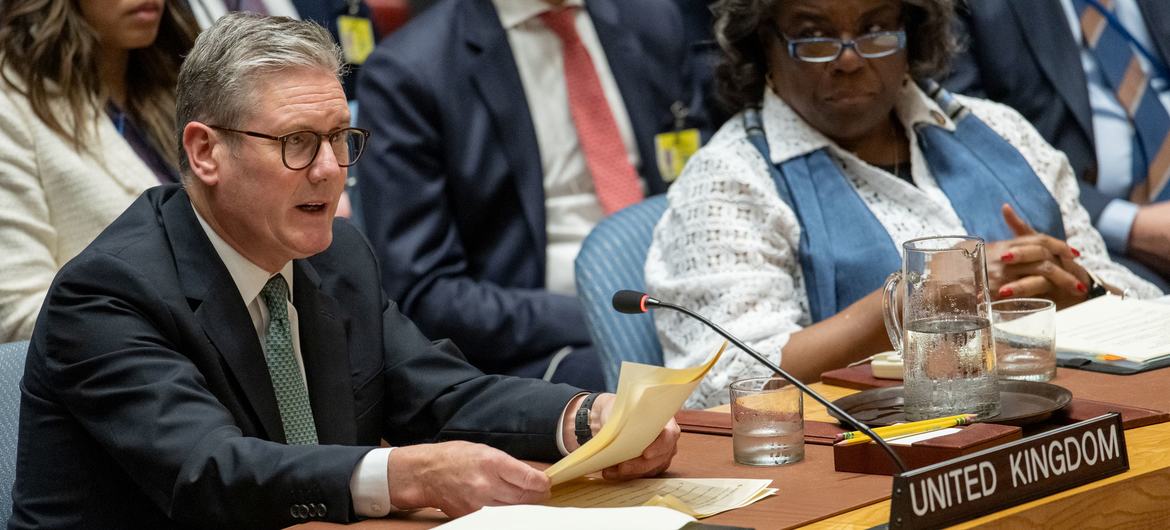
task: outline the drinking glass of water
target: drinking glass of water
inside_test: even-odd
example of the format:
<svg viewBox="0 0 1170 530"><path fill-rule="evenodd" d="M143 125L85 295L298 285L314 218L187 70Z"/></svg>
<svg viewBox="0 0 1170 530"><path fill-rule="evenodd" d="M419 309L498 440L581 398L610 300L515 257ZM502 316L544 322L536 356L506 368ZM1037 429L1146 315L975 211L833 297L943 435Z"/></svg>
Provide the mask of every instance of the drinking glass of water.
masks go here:
<svg viewBox="0 0 1170 530"><path fill-rule="evenodd" d="M804 455L803 424L803 405L801 390L780 378L752 378L734 381L730 386L733 437L733 452L735 462L748 465L767 466L790 464L802 460Z"/></svg>
<svg viewBox="0 0 1170 530"><path fill-rule="evenodd" d="M1002 379L1034 381L1050 381L1056 374L1055 339L1055 304L1050 300L1035 298L1020 298L996 301L991 305L998 375Z"/></svg>

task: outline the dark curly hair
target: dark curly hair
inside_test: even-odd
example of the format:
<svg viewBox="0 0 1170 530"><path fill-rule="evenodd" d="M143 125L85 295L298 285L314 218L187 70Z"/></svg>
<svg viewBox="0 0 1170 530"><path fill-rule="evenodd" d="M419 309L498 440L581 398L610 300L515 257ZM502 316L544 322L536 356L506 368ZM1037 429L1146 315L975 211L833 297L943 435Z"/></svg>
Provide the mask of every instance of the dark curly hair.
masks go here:
<svg viewBox="0 0 1170 530"><path fill-rule="evenodd" d="M715 36L724 54L715 74L718 100L728 111L734 113L750 106L758 105L762 98L768 72L767 47L771 37L767 25L772 23L779 7L784 0L720 0L713 8L715 15ZM904 5L903 17L908 43L909 70L912 77L919 79L935 77L946 72L950 59L959 48L952 27L955 0L902 0Z"/></svg>

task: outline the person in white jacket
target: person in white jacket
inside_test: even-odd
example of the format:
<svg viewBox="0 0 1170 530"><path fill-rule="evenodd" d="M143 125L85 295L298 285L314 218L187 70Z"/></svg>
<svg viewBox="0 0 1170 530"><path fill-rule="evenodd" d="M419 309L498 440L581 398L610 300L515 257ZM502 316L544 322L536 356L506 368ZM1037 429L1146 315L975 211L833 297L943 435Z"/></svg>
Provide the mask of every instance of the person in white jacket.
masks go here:
<svg viewBox="0 0 1170 530"><path fill-rule="evenodd" d="M0 194L0 342L28 339L45 295L57 270L86 246L144 190L159 183L177 181L177 143L174 137L174 89L181 60L193 43L198 26L182 2L127 0L5 0L0 7Z"/></svg>

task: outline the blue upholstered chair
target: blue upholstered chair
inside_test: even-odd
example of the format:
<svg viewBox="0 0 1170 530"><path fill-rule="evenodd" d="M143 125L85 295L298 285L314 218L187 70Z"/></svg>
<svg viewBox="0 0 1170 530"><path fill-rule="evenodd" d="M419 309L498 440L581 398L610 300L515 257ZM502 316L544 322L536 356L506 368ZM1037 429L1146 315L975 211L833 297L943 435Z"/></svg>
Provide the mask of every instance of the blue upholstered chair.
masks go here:
<svg viewBox="0 0 1170 530"><path fill-rule="evenodd" d="M20 381L23 374L28 341L0 344L0 519L5 527L11 514L12 506L11 492L15 476L20 394Z"/></svg>
<svg viewBox="0 0 1170 530"><path fill-rule="evenodd" d="M657 365L663 365L662 350L656 334L653 318L650 314L631 315L618 313L612 308L612 295L622 289L645 290L644 267L654 227L666 208L666 196L658 195L615 213L598 224L586 238L575 262L575 276L578 295L582 302L592 341L602 361L607 387L611 392L616 389L621 362L628 361Z"/></svg>

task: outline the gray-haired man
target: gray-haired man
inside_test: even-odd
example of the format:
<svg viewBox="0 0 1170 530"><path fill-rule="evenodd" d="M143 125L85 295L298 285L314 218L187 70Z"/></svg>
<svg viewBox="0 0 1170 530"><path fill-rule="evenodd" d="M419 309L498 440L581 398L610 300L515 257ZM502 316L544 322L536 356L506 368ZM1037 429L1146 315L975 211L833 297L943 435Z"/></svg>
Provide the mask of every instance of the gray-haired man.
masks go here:
<svg viewBox="0 0 1170 530"><path fill-rule="evenodd" d="M361 155L367 132L348 128L349 114L338 77L338 52L320 26L284 19L229 14L200 36L180 73L178 101L184 187L164 186L148 191L56 277L35 329L22 388L19 452L11 528L283 527L309 519L346 522L399 509L434 505L455 516L491 504L535 502L548 496L548 478L513 457L551 459L578 446L572 422L586 396L573 387L481 374L448 341L430 342L381 295L376 261L359 233L332 215L349 166ZM669 465L679 430L672 422L642 456L607 471L613 477L655 474ZM588 415L595 433L612 407L612 395L601 395ZM377 448L381 439L399 448Z"/></svg>

